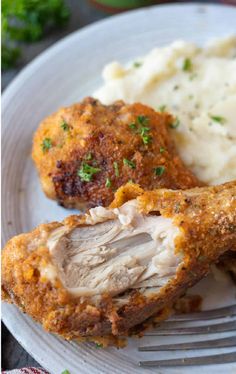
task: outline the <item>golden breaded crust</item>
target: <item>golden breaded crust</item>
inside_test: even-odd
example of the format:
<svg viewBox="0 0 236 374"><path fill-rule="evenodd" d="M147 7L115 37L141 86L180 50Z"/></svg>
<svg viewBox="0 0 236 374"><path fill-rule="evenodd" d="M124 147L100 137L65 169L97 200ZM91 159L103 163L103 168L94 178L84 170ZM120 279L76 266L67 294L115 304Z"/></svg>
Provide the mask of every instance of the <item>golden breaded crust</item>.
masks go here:
<svg viewBox="0 0 236 374"><path fill-rule="evenodd" d="M112 105L106 106L92 98L88 98L79 103L62 109L45 119L40 125L34 136L32 156L39 174L44 192L50 198L56 200L65 207L75 207L79 209L83 209L100 205L107 206L112 202L115 190L130 180L149 190L162 187L177 189L184 189L200 185L199 181L183 164L177 153L173 142L168 131L173 119L169 114L156 112L152 109L139 103L128 105L121 101L116 102ZM85 176L81 171L90 174ZM90 169L86 169L87 164Z"/></svg>
<svg viewBox="0 0 236 374"><path fill-rule="evenodd" d="M167 310L187 289L209 272L210 265L218 259L222 254L230 249L236 251L236 181L221 186L192 189L185 191L159 190L141 193L140 187L130 184L125 186L116 193L116 198L112 205L119 207L119 203L137 197L141 211L147 214L151 212L172 218L181 231L175 240L176 250L182 253L185 261L179 266L175 277L170 280L166 286L162 287L160 293L145 297L137 291L126 292L130 297L129 302L121 307L114 306L112 297L104 294L98 306L88 298L82 302L80 298L72 296L63 286L59 280L52 282L41 275L41 269L45 264L49 264L51 260L48 249L43 243L50 232L62 224L57 223L42 225L30 233L18 236L9 241L3 251L2 258L2 282L3 296L6 301L13 302L37 321L43 324L45 329L58 334L67 339L86 338L97 340L100 335L114 342L114 338L124 335L136 334L148 319L160 314L160 319L163 311ZM85 223L83 216L73 216L64 220L64 224L74 227ZM32 243L36 246L34 250L30 251Z"/></svg>
<svg viewBox="0 0 236 374"><path fill-rule="evenodd" d="M234 250L236 246L236 180L222 185L215 186L196 188L184 191L171 191L165 189L147 192L137 198L144 212L157 211L161 213L164 217L174 217L174 222L182 231L184 235L178 237L178 242L175 243L177 251L183 249L189 252L190 256L195 255L201 259L201 255L205 256L210 259L214 259L217 252L217 259L221 254L218 248L221 247L224 253L228 246L228 250Z"/></svg>

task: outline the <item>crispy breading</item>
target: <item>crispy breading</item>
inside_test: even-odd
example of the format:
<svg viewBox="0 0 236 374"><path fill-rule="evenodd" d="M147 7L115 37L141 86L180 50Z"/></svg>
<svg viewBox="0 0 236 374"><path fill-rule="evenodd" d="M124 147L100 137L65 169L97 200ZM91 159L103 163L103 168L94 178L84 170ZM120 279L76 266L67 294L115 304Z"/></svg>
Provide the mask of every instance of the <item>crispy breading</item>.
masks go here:
<svg viewBox="0 0 236 374"><path fill-rule="evenodd" d="M209 272L210 265L228 250L236 251L236 181L219 186L199 188L183 191L176 191L164 189L147 192L143 191L136 185L128 184L117 191L115 200L111 206L116 207L128 200L137 198L139 209L142 214L160 214L164 217L171 217L181 231L175 240L175 252L183 254L183 262L178 266L175 276L157 293L146 297L138 291L125 292L129 295L129 300L125 305L118 307L114 304L112 296L108 294L102 295L101 301L97 304L89 298L82 299L71 294L63 285L58 277L53 281L45 275L43 269L52 263L52 258L46 245L49 234L54 230L62 226L71 227L85 226L86 216L71 216L61 223L54 223L41 225L30 233L19 235L9 241L2 252L2 287L4 300L15 304L32 317L43 325L46 330L56 333L67 339L88 338L96 341L102 336L113 342L115 338L124 335L130 335L139 331L145 326L147 320L159 314L160 318L178 297Z"/></svg>
<svg viewBox="0 0 236 374"><path fill-rule="evenodd" d="M115 190L130 180L139 184L142 188L150 190L163 187L175 189L184 189L202 185L197 179L184 165L178 155L173 142L168 131L173 121L170 114L157 112L141 103L129 105L120 101L108 106L102 105L99 101L92 98L88 98L79 103L62 109L48 117L41 123L34 136L32 156L39 174L43 190L48 197L57 200L62 206L83 209L100 205L107 206L112 202Z"/></svg>

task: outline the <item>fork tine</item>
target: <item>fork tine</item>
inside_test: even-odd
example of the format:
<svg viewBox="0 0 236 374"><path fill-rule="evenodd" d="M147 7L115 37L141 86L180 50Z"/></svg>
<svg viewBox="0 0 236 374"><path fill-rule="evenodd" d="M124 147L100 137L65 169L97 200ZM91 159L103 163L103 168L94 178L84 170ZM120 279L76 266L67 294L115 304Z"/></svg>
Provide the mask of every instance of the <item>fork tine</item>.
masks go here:
<svg viewBox="0 0 236 374"><path fill-rule="evenodd" d="M212 310L205 311L193 313L183 314L178 314L171 316L171 318L167 320L169 321L181 321L196 320L213 319L217 318L235 316L236 314L236 305L232 305L230 306L224 307Z"/></svg>
<svg viewBox="0 0 236 374"><path fill-rule="evenodd" d="M152 331L145 333L145 336L156 336L160 335L164 336L171 335L180 335L199 334L214 333L230 331L235 331L236 329L236 320L234 321L216 324L201 326L188 327L178 328L168 327L162 329L162 328Z"/></svg>
<svg viewBox="0 0 236 374"><path fill-rule="evenodd" d="M229 353L217 355L216 355L197 357L181 358L164 360L146 361L141 361L139 362L139 366L146 367L159 366L157 367L186 366L199 365L220 364L227 363L236 362L236 352L233 352Z"/></svg>
<svg viewBox="0 0 236 374"><path fill-rule="evenodd" d="M151 351L162 351L183 350L197 349L212 348L218 348L231 347L236 346L236 336L231 337L219 339L199 341L183 343L169 344L150 346L142 346L137 349L140 351L148 352Z"/></svg>

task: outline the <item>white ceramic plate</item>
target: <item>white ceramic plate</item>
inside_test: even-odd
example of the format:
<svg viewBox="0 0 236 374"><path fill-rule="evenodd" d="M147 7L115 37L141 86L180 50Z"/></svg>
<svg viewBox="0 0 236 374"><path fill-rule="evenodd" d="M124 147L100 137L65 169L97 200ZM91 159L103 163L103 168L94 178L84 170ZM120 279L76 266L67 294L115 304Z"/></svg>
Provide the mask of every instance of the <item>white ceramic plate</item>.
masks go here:
<svg viewBox="0 0 236 374"><path fill-rule="evenodd" d="M178 38L194 41L200 44L211 38L221 37L236 32L236 8L207 5L182 4L178 5L159 6L126 13L95 24L72 34L45 52L23 70L4 93L2 103L3 124L2 139L2 209L3 213L2 228L3 245L13 235L30 230L39 223L63 219L69 212L44 197L30 157L32 136L39 122L47 115L61 106L73 103L90 94L101 84L101 72L104 65L108 62L115 59L125 62L144 54L154 47L169 43ZM3 305L2 312L4 322L15 337L36 360L53 374L60 374L66 367L71 374L98 373L168 373L188 373L190 368L158 369L143 370L136 365L140 358L151 358L148 354L142 355L137 353L138 340L132 339L128 348L121 350L113 348L96 350L91 344L78 344L65 342L52 335L45 333L40 326L24 315L13 306ZM192 373L235 373L236 364L223 365L197 368L191 368ZM232 301L232 295L228 293L228 298L217 302L218 306ZM149 341L145 337L141 342L145 344ZM169 357L176 357L175 351ZM229 288L225 283L223 290ZM157 358L163 357L161 352ZM164 337L162 343L168 340Z"/></svg>

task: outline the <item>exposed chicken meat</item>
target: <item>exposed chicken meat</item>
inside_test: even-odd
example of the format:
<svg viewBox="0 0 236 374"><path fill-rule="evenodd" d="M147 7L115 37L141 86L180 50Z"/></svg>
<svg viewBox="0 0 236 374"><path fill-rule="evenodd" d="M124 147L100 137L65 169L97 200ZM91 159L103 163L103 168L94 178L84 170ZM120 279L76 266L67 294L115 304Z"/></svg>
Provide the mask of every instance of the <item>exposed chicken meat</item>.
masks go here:
<svg viewBox="0 0 236 374"><path fill-rule="evenodd" d="M180 261L179 257L174 254L174 238L179 232L170 219L152 215L144 216L138 212L138 205L136 200L131 200L118 209L113 209L112 213L103 207L103 218L106 211L112 219L92 226L74 228L66 233L64 227L56 229L49 237L47 244L54 262L59 270L61 279L67 290L77 296L85 296L100 295L107 292L113 296L132 288L140 289L147 287L161 286L159 280L164 276L174 274ZM98 216L95 208L90 210L90 216ZM97 223L95 218L93 224Z"/></svg>

